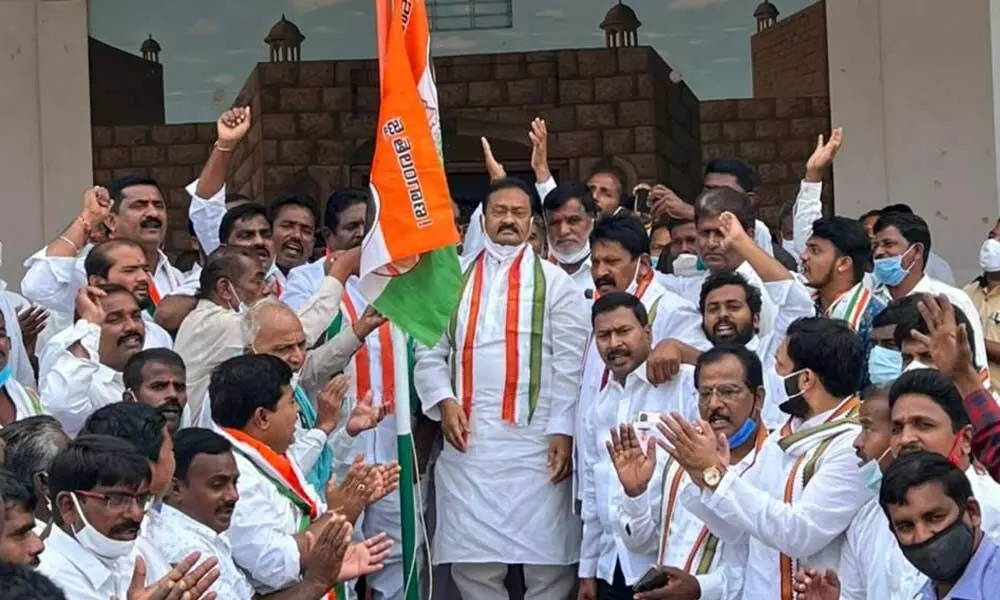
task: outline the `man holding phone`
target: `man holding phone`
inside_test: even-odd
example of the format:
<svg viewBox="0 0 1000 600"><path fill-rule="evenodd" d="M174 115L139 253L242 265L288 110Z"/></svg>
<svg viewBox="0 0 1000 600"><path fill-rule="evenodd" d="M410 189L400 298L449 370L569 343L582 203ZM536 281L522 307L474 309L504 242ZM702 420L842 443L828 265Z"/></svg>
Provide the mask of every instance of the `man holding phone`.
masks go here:
<svg viewBox="0 0 1000 600"><path fill-rule="evenodd" d="M684 469L674 460L667 460L663 468L658 467L653 449L642 450L633 428L623 424L618 435L613 434L607 450L627 497L618 506L617 532L630 552L657 553L657 561L633 587L637 600L715 600L729 597L743 585L743 563L731 557L732 552L728 546L708 532L703 522L695 516L678 500L691 482ZM760 417L764 395L762 367L757 355L743 346L722 344L700 355L695 370L695 386L698 390L700 415L717 434L725 435L731 448L730 463L737 473L742 473L755 463L758 449L767 436ZM663 474L659 484L651 486L654 472Z"/></svg>
<svg viewBox="0 0 1000 600"><path fill-rule="evenodd" d="M652 334L646 308L637 297L625 292L612 292L601 297L593 304L592 321L596 346L605 366L600 393L584 417L583 456L581 477L583 494L582 514L583 530L579 567L580 585L579 600L632 600L632 586L655 561L655 548L645 548L635 551L628 547L616 524L618 520L617 508L633 491L619 482L612 456L600 446L610 446L617 437L614 432L621 422L652 425L660 413L679 412L690 416L697 412L697 403L693 391L693 368L684 365L676 378L661 386L653 386L647 379L644 363L652 348ZM636 441L637 447L644 444L649 463L655 464L656 443L650 438ZM659 489L659 471L652 488Z"/></svg>

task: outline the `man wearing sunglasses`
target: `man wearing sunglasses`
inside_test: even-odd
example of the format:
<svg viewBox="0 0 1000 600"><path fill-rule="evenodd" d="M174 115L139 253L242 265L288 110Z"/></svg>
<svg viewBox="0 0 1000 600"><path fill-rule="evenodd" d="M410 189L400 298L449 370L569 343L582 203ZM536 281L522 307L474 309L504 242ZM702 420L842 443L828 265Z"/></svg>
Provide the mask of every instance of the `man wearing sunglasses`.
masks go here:
<svg viewBox="0 0 1000 600"><path fill-rule="evenodd" d="M112 597L123 598L143 596L168 587L178 587L190 593L190 598L200 598L218 576L215 558L210 558L194 568L198 555L189 556L163 578L144 589L148 583L144 561L137 560L136 544L144 514L151 504L149 461L128 441L104 435L85 435L79 437L57 456L50 471L50 487L54 505L54 525L41 558L40 571L76 600L107 600Z"/></svg>

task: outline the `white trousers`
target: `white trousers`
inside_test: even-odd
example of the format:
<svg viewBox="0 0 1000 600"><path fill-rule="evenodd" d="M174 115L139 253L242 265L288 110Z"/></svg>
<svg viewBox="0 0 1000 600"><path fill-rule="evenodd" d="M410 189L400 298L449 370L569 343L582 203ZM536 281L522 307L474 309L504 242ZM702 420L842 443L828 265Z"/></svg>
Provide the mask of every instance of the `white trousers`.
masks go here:
<svg viewBox="0 0 1000 600"><path fill-rule="evenodd" d="M452 578L463 600L511 600L508 592L504 585L509 566L501 563L452 563L451 568ZM576 565L523 565L525 584L524 600L569 600L576 581Z"/></svg>

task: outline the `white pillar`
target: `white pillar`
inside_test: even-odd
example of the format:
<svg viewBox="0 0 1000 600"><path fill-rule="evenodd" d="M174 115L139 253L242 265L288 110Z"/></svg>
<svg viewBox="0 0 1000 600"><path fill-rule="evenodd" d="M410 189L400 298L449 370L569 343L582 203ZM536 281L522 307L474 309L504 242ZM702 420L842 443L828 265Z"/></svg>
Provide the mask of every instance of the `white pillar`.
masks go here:
<svg viewBox="0 0 1000 600"><path fill-rule="evenodd" d="M994 69L990 26L991 14L990 0L970 0L943 3L938 0L827 0L827 15L832 124L845 127L845 147L834 168L838 212L852 216L889 203L908 203L931 227L933 249L952 264L958 282L968 281L977 273L978 246L997 217L1000 174L996 154L998 140L994 128Z"/></svg>
<svg viewBox="0 0 1000 600"><path fill-rule="evenodd" d="M0 239L3 243L3 263L0 274L12 288L18 288L23 270L21 264L25 258L59 233L80 210L83 190L92 182L91 132L90 119L86 0L0 0L0 82L0 175Z"/></svg>

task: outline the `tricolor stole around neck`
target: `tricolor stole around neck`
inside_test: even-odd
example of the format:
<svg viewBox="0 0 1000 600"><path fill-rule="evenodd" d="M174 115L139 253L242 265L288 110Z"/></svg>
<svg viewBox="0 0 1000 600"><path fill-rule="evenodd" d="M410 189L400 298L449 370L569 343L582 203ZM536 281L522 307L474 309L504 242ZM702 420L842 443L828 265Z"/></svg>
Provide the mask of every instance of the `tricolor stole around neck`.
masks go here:
<svg viewBox="0 0 1000 600"><path fill-rule="evenodd" d="M374 404L383 406L388 414L395 414L395 366L393 361L394 349L392 339L390 322L386 322L370 335L377 335L379 343L379 361L381 381L381 393L379 398L373 398ZM355 397L360 401L369 391L373 391L372 378L372 362L367 338L349 362L354 369ZM345 285L340 309L324 334L323 342L325 343L340 333L345 325L353 326L361 316Z"/></svg>
<svg viewBox="0 0 1000 600"><path fill-rule="evenodd" d="M541 259L525 247L514 259L506 275L507 289L504 303L504 341L505 345L504 378L501 415L504 422L523 427L529 424L537 406L541 385L541 369L547 286ZM476 339L484 293L484 273L486 254L484 250L463 273L458 306L449 324L448 334L451 347L451 360L452 384L467 417L471 415L474 395L474 357L476 350ZM464 323L460 323L459 314L464 316Z"/></svg>

